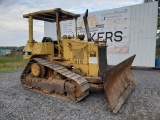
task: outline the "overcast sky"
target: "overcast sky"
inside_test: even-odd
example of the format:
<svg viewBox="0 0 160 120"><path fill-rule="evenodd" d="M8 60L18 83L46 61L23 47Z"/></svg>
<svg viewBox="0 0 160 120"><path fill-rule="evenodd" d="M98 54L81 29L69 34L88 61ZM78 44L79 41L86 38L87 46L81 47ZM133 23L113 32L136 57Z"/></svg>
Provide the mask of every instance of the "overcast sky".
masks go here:
<svg viewBox="0 0 160 120"><path fill-rule="evenodd" d="M25 44L28 39L28 22L26 18L23 18L23 14L40 10L57 8L61 8L68 11L75 13L80 13L78 14L84 13L86 9L89 9L89 12L93 12L95 11L111 9L125 6L138 4L142 3L142 0L115 0L66 0L0 0L0 46L24 46ZM44 33L43 22L40 22L34 21L34 39L38 41L41 41L43 37Z"/></svg>

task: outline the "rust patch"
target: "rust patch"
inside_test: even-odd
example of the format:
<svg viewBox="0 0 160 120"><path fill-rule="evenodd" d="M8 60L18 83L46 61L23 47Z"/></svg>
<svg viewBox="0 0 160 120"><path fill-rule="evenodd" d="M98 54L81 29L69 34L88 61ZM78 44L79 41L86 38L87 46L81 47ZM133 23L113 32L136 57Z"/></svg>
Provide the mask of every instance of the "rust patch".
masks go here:
<svg viewBox="0 0 160 120"><path fill-rule="evenodd" d="M135 57L135 55L129 58L112 68L104 72L102 76L104 81L104 89L107 102L107 107L116 113L120 108L120 106L124 103L127 97L130 93L131 90L135 87L136 81L136 80L133 76L131 72L131 65ZM132 86L131 89L127 89L130 85ZM128 91L129 91L129 93L128 94L124 94ZM119 107L115 107L118 105ZM120 98L121 100L121 102L120 103ZM122 100L121 98L123 98L123 100ZM116 110L114 109L116 108Z"/></svg>

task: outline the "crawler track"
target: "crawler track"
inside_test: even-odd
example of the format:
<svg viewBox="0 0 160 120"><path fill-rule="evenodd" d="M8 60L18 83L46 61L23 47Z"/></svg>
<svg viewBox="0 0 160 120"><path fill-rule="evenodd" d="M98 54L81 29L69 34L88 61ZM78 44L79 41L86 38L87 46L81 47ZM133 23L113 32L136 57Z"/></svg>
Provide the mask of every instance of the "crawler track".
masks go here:
<svg viewBox="0 0 160 120"><path fill-rule="evenodd" d="M36 62L37 62L42 65L46 67L46 69L50 69L56 72L64 77L66 79L60 80L65 83L67 82L72 85L70 86L74 86L76 87L75 90L73 90L75 95L75 99L73 99L71 100L79 101L89 94L89 85L86 79L82 76L78 74L71 71L65 67L58 64L42 58L34 58L29 61L29 62L26 66L20 77L22 86L24 87L32 90L35 91L47 94L57 97L57 96L62 97L68 98L68 95L66 86L64 86L65 90L64 89L64 94L60 94L53 91L48 93L44 92L44 90L39 87L31 85L27 85L26 82L27 75L31 74L31 65ZM33 78L36 79L43 79L43 78L39 78L35 77L31 76L33 77L28 77L30 78L28 79L32 79L31 82L32 84L33 80ZM47 80L49 78L44 78L45 79ZM70 89L72 88L67 88Z"/></svg>

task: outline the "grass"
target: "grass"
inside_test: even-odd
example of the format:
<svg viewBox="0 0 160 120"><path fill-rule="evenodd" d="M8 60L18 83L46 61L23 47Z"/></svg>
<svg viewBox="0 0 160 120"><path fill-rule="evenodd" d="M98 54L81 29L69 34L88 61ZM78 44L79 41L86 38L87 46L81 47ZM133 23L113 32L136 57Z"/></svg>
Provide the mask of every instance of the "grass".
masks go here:
<svg viewBox="0 0 160 120"><path fill-rule="evenodd" d="M24 60L22 55L23 54L19 52L15 52L7 56L0 56L0 73L3 73L15 71L19 70L24 69L24 68L28 62L28 60Z"/></svg>

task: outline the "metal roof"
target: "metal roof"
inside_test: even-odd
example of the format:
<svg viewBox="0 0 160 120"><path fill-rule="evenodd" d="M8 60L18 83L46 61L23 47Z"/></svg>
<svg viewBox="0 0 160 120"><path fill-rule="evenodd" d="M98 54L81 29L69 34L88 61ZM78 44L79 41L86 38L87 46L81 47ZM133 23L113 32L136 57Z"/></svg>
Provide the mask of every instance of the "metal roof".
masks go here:
<svg viewBox="0 0 160 120"><path fill-rule="evenodd" d="M44 10L43 10L27 14L24 14L23 17L25 18L29 18L30 15L31 17L32 15L33 19L46 21L49 22L56 22L56 14L58 11L59 15L59 21L71 20L76 18L80 16L79 14L75 14L70 12L65 11L60 8L54 8L56 9Z"/></svg>

